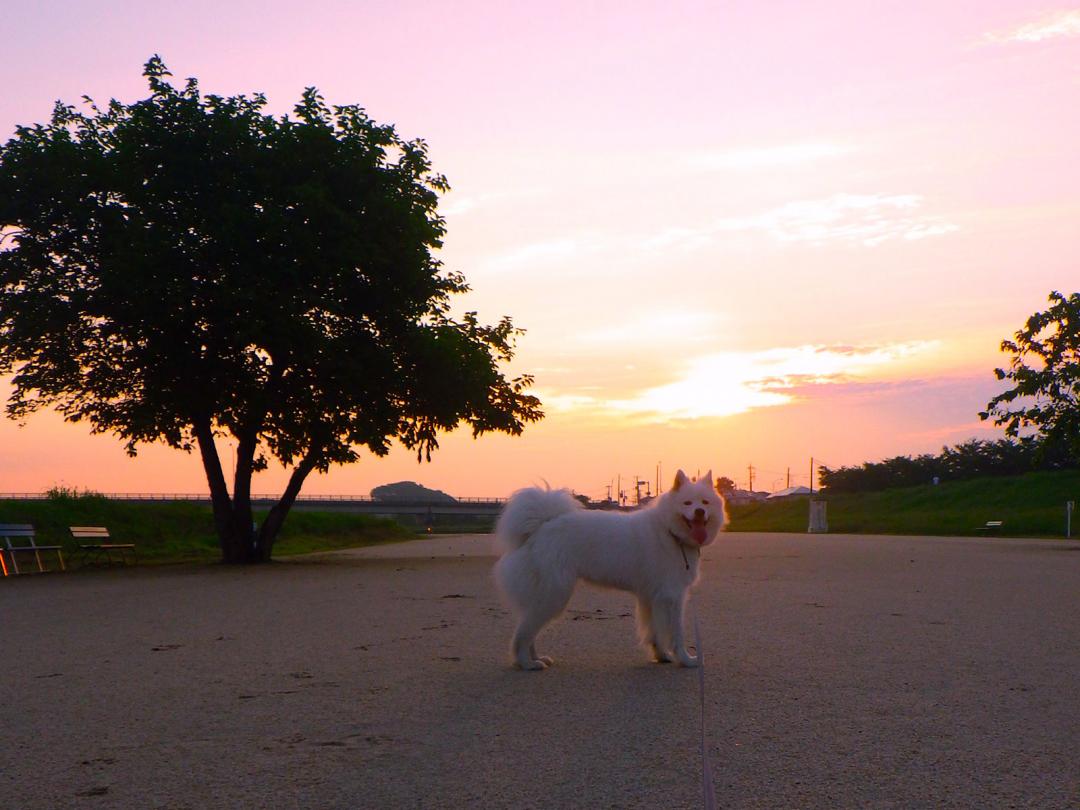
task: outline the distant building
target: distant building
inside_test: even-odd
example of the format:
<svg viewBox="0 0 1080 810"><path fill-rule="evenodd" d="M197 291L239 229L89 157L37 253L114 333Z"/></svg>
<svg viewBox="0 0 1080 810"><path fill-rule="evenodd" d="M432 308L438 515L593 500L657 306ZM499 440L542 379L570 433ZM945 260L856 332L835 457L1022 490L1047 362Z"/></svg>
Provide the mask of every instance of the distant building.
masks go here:
<svg viewBox="0 0 1080 810"><path fill-rule="evenodd" d="M768 495L767 499L779 499L798 496L812 495L812 491L808 487L802 486L795 486L782 489Z"/></svg>
<svg viewBox="0 0 1080 810"><path fill-rule="evenodd" d="M762 501L769 497L769 493L765 492L735 489L724 496L727 503L737 505Z"/></svg>

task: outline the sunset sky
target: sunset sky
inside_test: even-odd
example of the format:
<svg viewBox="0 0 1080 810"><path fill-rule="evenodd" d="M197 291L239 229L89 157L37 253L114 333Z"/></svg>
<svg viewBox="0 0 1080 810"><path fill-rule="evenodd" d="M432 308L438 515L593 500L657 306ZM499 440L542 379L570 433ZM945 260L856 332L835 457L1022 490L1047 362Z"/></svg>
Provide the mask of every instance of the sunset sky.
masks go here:
<svg viewBox="0 0 1080 810"><path fill-rule="evenodd" d="M406 478L461 496L499 496L542 480L599 497L616 477L670 480L677 468L729 476L744 487L752 464L757 490L808 483L810 459L833 466L941 449L942 444L1003 435L976 415L1002 386L994 378L999 343L1045 304L1049 291L1080 288L1080 8L1021 0L966 2L650 3L628 2L201 2L162 4L103 1L24 3L5 11L0 37L0 139L49 116L55 99L135 100L147 96L141 65L159 52L178 80L197 75L205 93L266 92L275 112L288 112L308 84L317 86L331 104L361 103L375 119L429 142L433 163L453 187L440 206L449 227L442 258L474 287L457 305L491 323L507 313L525 330L512 371L533 373L548 416L519 438L448 435L430 465L403 450L309 479L304 494L366 494L373 486ZM203 492L207 486L197 457L153 446L128 460L119 441L43 412L22 425L0 420L0 492L36 492L58 484L107 492ZM274 466L254 482L257 492L278 493L286 476Z"/></svg>

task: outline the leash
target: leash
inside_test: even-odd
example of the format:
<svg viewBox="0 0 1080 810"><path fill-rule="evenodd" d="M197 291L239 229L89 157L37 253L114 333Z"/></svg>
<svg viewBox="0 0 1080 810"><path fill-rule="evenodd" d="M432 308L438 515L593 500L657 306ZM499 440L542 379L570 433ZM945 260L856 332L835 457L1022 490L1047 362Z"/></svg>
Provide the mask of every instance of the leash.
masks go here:
<svg viewBox="0 0 1080 810"><path fill-rule="evenodd" d="M686 570L690 570L688 559L686 554L685 545L677 535L669 530L669 534L682 554ZM700 558L700 548L699 550L699 560Z"/></svg>
<svg viewBox="0 0 1080 810"><path fill-rule="evenodd" d="M689 599L698 661L699 702L701 722L700 727L700 747L702 762L702 777L704 810L717 810L716 800L711 765L706 744L704 667L705 661L695 603ZM669 533L682 554L686 570L690 569L684 543L669 529Z"/></svg>
<svg viewBox="0 0 1080 810"><path fill-rule="evenodd" d="M691 602L691 614L698 660L698 674L701 720L700 745L702 764L703 802L705 810L717 810L716 800L710 760L706 744L705 723L705 692L704 669L705 661L695 604Z"/></svg>

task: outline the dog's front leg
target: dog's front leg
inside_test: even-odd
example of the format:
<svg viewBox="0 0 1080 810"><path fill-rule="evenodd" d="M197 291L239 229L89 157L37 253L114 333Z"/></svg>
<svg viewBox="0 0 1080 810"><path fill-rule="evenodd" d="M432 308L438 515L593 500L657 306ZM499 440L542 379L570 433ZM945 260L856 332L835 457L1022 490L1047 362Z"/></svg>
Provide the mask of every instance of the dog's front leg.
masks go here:
<svg viewBox="0 0 1080 810"><path fill-rule="evenodd" d="M666 651L664 646L668 641L667 626L668 622L664 617L662 604L657 612L649 599L639 596L637 602L637 613L639 632L642 642L651 652L653 660L659 663L669 663L674 660L670 653Z"/></svg>
<svg viewBox="0 0 1080 810"><path fill-rule="evenodd" d="M674 652L676 658L680 666L693 668L699 666L699 660L697 656L691 656L686 649L684 631L684 611L686 599L686 595L684 594L679 598L673 601L670 612L672 623L671 629Z"/></svg>

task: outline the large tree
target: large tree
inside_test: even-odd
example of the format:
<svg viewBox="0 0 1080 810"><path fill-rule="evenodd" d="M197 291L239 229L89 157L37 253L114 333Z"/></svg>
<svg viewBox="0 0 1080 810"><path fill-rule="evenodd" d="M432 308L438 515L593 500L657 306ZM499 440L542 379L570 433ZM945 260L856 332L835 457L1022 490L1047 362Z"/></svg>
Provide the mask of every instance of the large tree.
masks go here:
<svg viewBox="0 0 1080 810"><path fill-rule="evenodd" d="M1001 350L1012 355L1009 367L994 370L998 380L1008 380L1013 386L992 399L979 417L1004 426L1008 435L1015 437L1026 431L1034 431L1045 452L1052 454L1067 453L1076 461L1080 461L1080 293L1073 293L1067 297L1055 291L1050 294L1048 311L1033 313L1023 329L1015 333L1015 339L1002 341Z"/></svg>
<svg viewBox="0 0 1080 810"><path fill-rule="evenodd" d="M118 433L132 455L141 443L158 442L201 454L225 562L268 561L275 537L309 473L356 460L360 450L386 455L394 439L428 459L442 432L464 423L477 435L494 430L516 435L542 415L528 375L507 379L502 365L512 357L517 331L508 317L486 326L473 313L452 317L450 297L468 289L462 275L445 270L434 254L446 230L436 206L448 183L432 169L424 141L402 139L392 126L377 124L358 106L328 107L313 87L305 91L292 116L268 116L265 96L203 96L195 79L175 87L163 62L156 56L144 66L151 96L129 105L113 100L102 109L84 96L85 112L58 102L49 124L21 127L0 152L0 374L14 375L8 415L18 419L44 406L56 407L69 421L88 421L93 431ZM252 531L251 479L273 457L292 470L285 491L257 531ZM215 439L226 435L235 442L235 473L230 494Z"/></svg>

